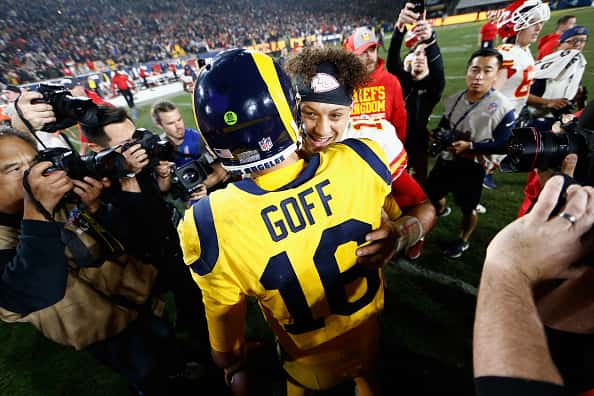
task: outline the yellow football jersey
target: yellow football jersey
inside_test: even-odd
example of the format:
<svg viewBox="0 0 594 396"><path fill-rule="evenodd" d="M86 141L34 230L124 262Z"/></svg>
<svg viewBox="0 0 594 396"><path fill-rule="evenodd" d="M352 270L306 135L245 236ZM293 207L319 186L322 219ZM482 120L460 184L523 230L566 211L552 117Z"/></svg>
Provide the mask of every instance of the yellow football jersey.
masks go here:
<svg viewBox="0 0 594 396"><path fill-rule="evenodd" d="M243 323L231 323L221 318L230 313L238 313L243 318L245 295L256 296L265 315L285 351L294 356L303 351L318 347L357 326L383 309L383 286L381 271L367 269L356 263L355 250L365 242L364 235L380 226L381 207L385 207L391 219L400 217L400 210L390 196L391 176L382 150L374 141L351 139L329 146L326 152L313 156L307 164L302 160L253 180L247 179L233 184L202 199L189 209L178 229L185 261L191 268L194 279L202 289L212 346L217 351L228 352L236 348L243 336Z"/></svg>

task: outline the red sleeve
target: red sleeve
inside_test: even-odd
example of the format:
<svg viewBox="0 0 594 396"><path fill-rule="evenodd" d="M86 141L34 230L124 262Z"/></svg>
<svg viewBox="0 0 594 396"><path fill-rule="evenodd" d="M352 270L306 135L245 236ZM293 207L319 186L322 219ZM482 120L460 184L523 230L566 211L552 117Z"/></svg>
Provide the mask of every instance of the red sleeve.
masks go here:
<svg viewBox="0 0 594 396"><path fill-rule="evenodd" d="M426 200L426 196L423 190L416 180L405 170L397 179L392 182L392 195L402 210L409 207L415 206Z"/></svg>
<svg viewBox="0 0 594 396"><path fill-rule="evenodd" d="M406 139L407 127L407 114L401 85L398 79L395 77L393 87L393 102L394 106L393 111L390 122L394 125L398 137L400 141L404 143Z"/></svg>

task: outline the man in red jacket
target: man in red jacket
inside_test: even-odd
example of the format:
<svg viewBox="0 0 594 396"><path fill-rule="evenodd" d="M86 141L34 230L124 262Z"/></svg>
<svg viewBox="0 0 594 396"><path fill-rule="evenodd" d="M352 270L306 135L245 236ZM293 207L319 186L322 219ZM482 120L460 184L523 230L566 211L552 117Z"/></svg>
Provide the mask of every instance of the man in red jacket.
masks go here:
<svg viewBox="0 0 594 396"><path fill-rule="evenodd" d="M379 117L387 120L395 127L398 138L404 143L406 137L407 115L401 87L399 80L384 68L384 60L378 56L377 50L378 42L374 33L366 27L360 27L348 38L345 47L360 58L366 66L369 74L369 81L362 87L355 89L353 96L353 105L352 118L358 118L362 116Z"/></svg>
<svg viewBox="0 0 594 396"><path fill-rule="evenodd" d="M118 70L115 75L112 79L111 85L114 96L116 93L116 87L125 99L130 109L134 109L135 106L133 96L131 89L135 89L135 85L133 82L123 70ZM135 113L135 110L132 111Z"/></svg>

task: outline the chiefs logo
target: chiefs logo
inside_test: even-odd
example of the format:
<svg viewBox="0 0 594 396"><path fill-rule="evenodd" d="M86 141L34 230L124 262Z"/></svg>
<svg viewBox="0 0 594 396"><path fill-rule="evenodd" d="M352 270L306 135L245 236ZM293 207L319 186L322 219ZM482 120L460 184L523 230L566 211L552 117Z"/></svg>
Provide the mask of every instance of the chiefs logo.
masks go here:
<svg viewBox="0 0 594 396"><path fill-rule="evenodd" d="M324 73L318 73L312 78L311 85L311 89L316 93L322 93L331 91L339 87L340 85L336 79L331 75Z"/></svg>

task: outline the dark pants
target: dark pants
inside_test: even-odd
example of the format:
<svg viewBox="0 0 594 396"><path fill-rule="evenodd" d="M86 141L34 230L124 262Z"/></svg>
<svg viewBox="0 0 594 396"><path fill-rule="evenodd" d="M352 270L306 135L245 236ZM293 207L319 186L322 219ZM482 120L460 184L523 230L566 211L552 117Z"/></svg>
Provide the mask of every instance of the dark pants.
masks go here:
<svg viewBox="0 0 594 396"><path fill-rule="evenodd" d="M415 130L408 129L407 138L404 146L406 150L408 158L408 168L414 169L413 177L423 188L426 182L428 169L428 156L429 136L429 132L425 129Z"/></svg>
<svg viewBox="0 0 594 396"><path fill-rule="evenodd" d="M464 214L470 214L476 207L480 201L482 189L482 185L485 174L483 166L469 159L459 158L451 161L447 161L439 158L429 174L425 188L427 194L436 207L438 207L437 202L451 192L453 193L455 202L461 209Z"/></svg>
<svg viewBox="0 0 594 396"><path fill-rule="evenodd" d="M147 314L133 322L119 334L91 345L86 350L99 361L125 377L132 386L142 391L147 395L162 395L169 394L170 386L170 377L182 372L185 366L184 360L180 349L176 341L173 329L166 321L152 315Z"/></svg>
<svg viewBox="0 0 594 396"><path fill-rule="evenodd" d="M120 90L121 95L125 98L126 101L129 108L134 108L134 100L132 92L128 89L126 90Z"/></svg>

